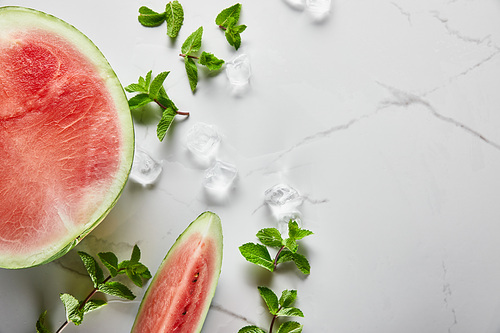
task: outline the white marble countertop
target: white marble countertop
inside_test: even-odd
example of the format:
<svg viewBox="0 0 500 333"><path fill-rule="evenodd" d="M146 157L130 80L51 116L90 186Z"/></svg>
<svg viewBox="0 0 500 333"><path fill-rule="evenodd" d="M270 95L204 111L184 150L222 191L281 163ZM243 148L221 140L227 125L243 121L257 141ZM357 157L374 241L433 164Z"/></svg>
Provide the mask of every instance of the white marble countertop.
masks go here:
<svg viewBox="0 0 500 333"><path fill-rule="evenodd" d="M64 310L58 293L66 292L85 297L91 286L75 251L114 251L122 258L128 257L134 243L141 247L144 262L154 272L178 235L201 211L212 210L222 218L224 234L224 259L219 284L202 332L235 332L249 323L266 328L270 321L256 288L263 284L280 293L284 289L298 290L297 306L304 312L304 332L375 332L498 333L500 329L500 181L500 2L495 0L381 0L332 0L330 16L317 23L307 9L295 8L283 0L244 0L240 22L247 25L239 51L231 48L213 21L218 12L236 2L224 1L182 1L186 17L178 39L169 41L165 26L147 29L137 22L137 10L142 4L161 11L166 1L56 1L0 0L0 4L32 7L60 17L86 34L102 50L124 86L135 81L141 74L171 70L164 87L180 109L192 112L188 119L179 117L162 143L155 136L156 115L135 118L136 144L162 163L163 172L154 186L144 187L130 180L113 211L78 247L59 260L40 267L20 270L0 270L0 333L34 332L38 314L47 309L49 322L56 329L64 320ZM245 261L237 249L243 243L256 241L255 232L277 224L264 200L264 191L281 182L298 190L304 201L299 208L303 226L315 233L300 243L312 266L309 277L287 266L271 274ZM212 77L202 71L197 93L191 94L179 51L183 40L200 25L204 26L203 48L228 61L243 53L249 56L252 72L249 88L235 96L224 70ZM216 157L237 166L238 175L228 199L215 201L203 188L204 167L194 162L186 147L186 135L193 125L201 122L213 125L223 138ZM110 305L87 315L81 327L69 326L64 332L129 332L144 289L134 289L139 296L135 302L110 299Z"/></svg>

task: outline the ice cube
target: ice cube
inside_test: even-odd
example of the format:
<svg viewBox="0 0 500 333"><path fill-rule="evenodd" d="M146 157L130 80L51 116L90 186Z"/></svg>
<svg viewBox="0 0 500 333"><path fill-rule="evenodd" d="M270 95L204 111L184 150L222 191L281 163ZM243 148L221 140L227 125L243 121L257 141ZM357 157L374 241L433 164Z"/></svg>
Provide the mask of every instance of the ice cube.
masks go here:
<svg viewBox="0 0 500 333"><path fill-rule="evenodd" d="M226 63L226 74L232 86L245 86L249 84L249 80L251 76L251 69L249 57L245 54L241 54L232 60Z"/></svg>
<svg viewBox="0 0 500 333"><path fill-rule="evenodd" d="M211 168L207 169L205 173L204 183L204 187L212 191L223 192L228 191L232 186L237 175L237 168L232 164L217 160Z"/></svg>
<svg viewBox="0 0 500 333"><path fill-rule="evenodd" d="M186 142L187 148L192 154L196 162L204 166L207 166L211 164L216 155L221 139L219 134L213 126L203 123L197 123L187 132Z"/></svg>
<svg viewBox="0 0 500 333"><path fill-rule="evenodd" d="M306 5L307 11L313 19L314 20L318 22L321 21L325 20L328 15L330 14L331 6L331 0L306 0Z"/></svg>
<svg viewBox="0 0 500 333"><path fill-rule="evenodd" d="M300 217L299 207L303 203L303 199L299 192L295 189L285 184L278 184L265 191L265 201L268 205L273 215L278 221L279 224L285 220L286 225L292 216Z"/></svg>
<svg viewBox="0 0 500 333"><path fill-rule="evenodd" d="M305 6L305 0L284 0L284 2L288 4L291 7L297 10L303 10Z"/></svg>
<svg viewBox="0 0 500 333"><path fill-rule="evenodd" d="M162 172L162 167L160 163L155 160L146 152L139 148L140 149L136 149L133 162L132 167L130 174L130 178L136 182L142 185L149 185L154 183Z"/></svg>

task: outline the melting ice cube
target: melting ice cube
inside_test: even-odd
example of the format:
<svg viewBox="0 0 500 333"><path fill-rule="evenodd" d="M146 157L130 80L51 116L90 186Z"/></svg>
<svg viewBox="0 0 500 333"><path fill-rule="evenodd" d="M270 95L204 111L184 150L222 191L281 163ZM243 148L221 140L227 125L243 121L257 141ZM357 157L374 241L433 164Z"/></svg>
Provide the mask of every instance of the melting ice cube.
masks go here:
<svg viewBox="0 0 500 333"><path fill-rule="evenodd" d="M162 171L162 167L160 163L155 160L147 153L141 149L136 149L133 162L132 167L130 174L130 178L140 184L145 185L149 185L155 182L161 173Z"/></svg>
<svg viewBox="0 0 500 333"><path fill-rule="evenodd" d="M303 10L305 6L305 0L284 0L284 2L288 4L291 7L297 10Z"/></svg>
<svg viewBox="0 0 500 333"><path fill-rule="evenodd" d="M267 203L278 222L278 226L281 232L285 232L288 230L287 226L290 219L297 221L297 223L301 224L301 215L298 208L303 202L303 198L297 190L285 184L278 184L265 191L265 202Z"/></svg>
<svg viewBox="0 0 500 333"><path fill-rule="evenodd" d="M205 174L204 183L204 187L212 191L223 192L228 191L232 186L237 175L237 169L234 165L218 160L212 167L206 170Z"/></svg>
<svg viewBox="0 0 500 333"><path fill-rule="evenodd" d="M197 123L188 131L186 141L187 147L197 162L205 166L207 166L212 162L216 155L221 140L218 133L213 126L203 123Z"/></svg>
<svg viewBox="0 0 500 333"><path fill-rule="evenodd" d="M307 11L313 19L314 20L318 22L324 20L330 14L331 6L331 0L306 0L306 3Z"/></svg>
<svg viewBox="0 0 500 333"><path fill-rule="evenodd" d="M244 86L248 85L251 74L251 69L249 57L245 54L241 54L232 60L226 63L226 74L230 82L234 86Z"/></svg>

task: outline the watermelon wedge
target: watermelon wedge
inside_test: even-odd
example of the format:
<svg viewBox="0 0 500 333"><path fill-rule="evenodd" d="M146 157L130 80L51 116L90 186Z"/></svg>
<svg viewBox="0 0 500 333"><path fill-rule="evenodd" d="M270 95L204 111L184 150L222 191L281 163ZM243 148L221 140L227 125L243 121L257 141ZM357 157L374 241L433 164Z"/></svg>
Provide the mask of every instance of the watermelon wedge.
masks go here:
<svg viewBox="0 0 500 333"><path fill-rule="evenodd" d="M200 332L216 289L222 265L222 228L220 218L212 212L205 212L189 225L187 229L180 235L167 254L150 284L141 303L133 328L131 333L191 333Z"/></svg>
<svg viewBox="0 0 500 333"><path fill-rule="evenodd" d="M116 202L127 180L134 154L134 136L133 125L125 93L118 79L103 55L91 41L74 27L53 16L31 9L19 7L0 7L0 268L21 268L43 264L59 257L70 250L104 218Z"/></svg>

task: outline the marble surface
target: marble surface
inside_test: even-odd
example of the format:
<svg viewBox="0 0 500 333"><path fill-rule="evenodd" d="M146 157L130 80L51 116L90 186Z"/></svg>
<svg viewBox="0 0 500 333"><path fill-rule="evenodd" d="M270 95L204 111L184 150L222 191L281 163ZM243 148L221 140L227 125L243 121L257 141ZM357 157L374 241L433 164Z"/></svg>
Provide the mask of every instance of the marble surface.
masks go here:
<svg viewBox="0 0 500 333"><path fill-rule="evenodd" d="M224 233L224 259L219 284L202 332L234 332L250 323L267 329L270 321L256 288L263 284L280 293L284 289L298 289L297 305L304 313L304 332L432 332L441 333L500 332L500 130L500 2L496 0L379 0L332 0L330 15L318 22L307 9L282 0L244 0L240 22L247 25L239 51L230 47L213 21L218 12L234 3L224 0L182 2L186 18L177 41L168 39L165 26L149 29L137 23L137 10L142 4L161 11L166 1L56 1L0 0L0 4L29 6L59 16L85 33L100 48L125 86L147 72L171 71L164 87L180 109L192 112L189 118L178 117L163 143L156 140L156 113L135 116L136 144L162 163L163 171L155 185L145 187L130 181L113 211L78 247L59 260L40 267L14 271L0 270L0 333L33 332L38 315L45 309L52 327L57 328L65 319L58 293L67 292L83 297L92 288L74 251L115 251L122 259L127 257L135 243L142 249L144 263L154 272L178 235L201 211L212 210L221 216ZM316 233L302 241L301 248L311 262L311 274L306 277L288 265L271 274L244 261L237 246L255 240L257 230L277 224L264 200L264 191L280 182L296 188L304 198L300 210L304 227ZM249 88L235 95L223 70L215 76L202 71L197 93L191 94L179 51L183 40L200 25L204 26L203 48L228 61L243 53L250 58L252 73ZM185 146L188 130L200 122L213 125L223 137L216 158L236 165L239 174L228 198L215 200L202 187L206 167L195 162ZM111 298L109 306L88 315L81 327L69 326L64 332L129 332L144 289L136 288L137 301L122 301Z"/></svg>

